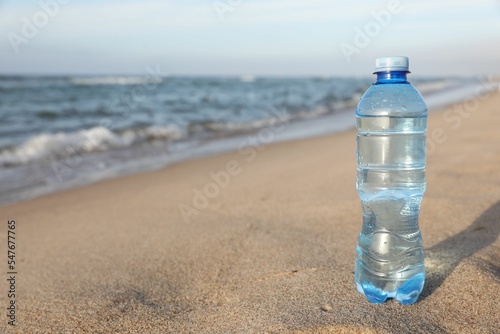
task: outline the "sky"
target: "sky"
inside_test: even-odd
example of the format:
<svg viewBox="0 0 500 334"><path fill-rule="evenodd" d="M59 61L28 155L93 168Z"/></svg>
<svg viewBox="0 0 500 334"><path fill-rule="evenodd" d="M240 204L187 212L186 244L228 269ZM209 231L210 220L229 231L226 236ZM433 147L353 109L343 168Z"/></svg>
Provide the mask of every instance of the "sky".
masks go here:
<svg viewBox="0 0 500 334"><path fill-rule="evenodd" d="M285 0L107 0L0 0L0 74L145 74L147 68L157 68L166 75L247 75L294 76L312 75L331 76L358 76L370 74L373 69L375 58L390 55L405 55L410 57L411 72L424 76L500 74L500 0L424 0L420 1L396 0L385 1Z"/></svg>

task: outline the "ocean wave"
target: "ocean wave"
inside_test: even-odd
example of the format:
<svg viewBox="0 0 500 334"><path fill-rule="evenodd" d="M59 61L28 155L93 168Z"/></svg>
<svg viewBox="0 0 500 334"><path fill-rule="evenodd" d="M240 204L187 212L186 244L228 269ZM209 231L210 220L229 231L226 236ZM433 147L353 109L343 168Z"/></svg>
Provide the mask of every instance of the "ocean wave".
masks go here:
<svg viewBox="0 0 500 334"><path fill-rule="evenodd" d="M49 134L45 133L37 135L29 139L17 146L0 150L0 166L13 166L30 163L39 160L43 160L58 159L91 153L121 148L125 148L144 141L180 139L184 135L184 131L175 125L168 125L166 126L150 126L145 128L124 130L120 133L114 132L103 126L97 126L92 128L69 133L57 133Z"/></svg>
<svg viewBox="0 0 500 334"><path fill-rule="evenodd" d="M99 85L139 85L143 84L147 82L148 78L144 77L134 76L104 76L100 77L75 77L69 78L69 82L75 85L82 85L86 86ZM160 78L154 77L155 84L160 84L163 80Z"/></svg>
<svg viewBox="0 0 500 334"><path fill-rule="evenodd" d="M172 124L163 126L153 125L145 128L131 129L123 131L120 135L123 137L131 139L135 143L147 141L158 140L177 140L183 138L185 135L185 131L178 126Z"/></svg>
<svg viewBox="0 0 500 334"><path fill-rule="evenodd" d="M244 122L220 121L208 120L200 122L193 122L187 127L190 133L208 132L213 133L226 133L224 134L238 133L252 131L284 124L290 122L316 118L345 108L347 104L343 103L337 103L334 107L321 105L313 109L299 112L289 113L284 109L282 110L276 109L275 116Z"/></svg>
<svg viewBox="0 0 500 334"><path fill-rule="evenodd" d="M173 141L188 138L194 135L199 134L211 136L215 134L228 135L233 135L250 131L255 131L263 128L277 126L291 121L316 117L330 112L329 108L319 108L307 112L295 113L288 113L283 110L277 110L274 116L245 122L220 121L208 120L204 122L193 122L184 128L175 124L161 125L152 125L147 127L126 129L113 131L103 125L73 132L43 133L33 137L16 146L0 149L0 166L8 167L26 164L41 160L62 159L74 156L129 147L135 144L158 141Z"/></svg>
<svg viewBox="0 0 500 334"><path fill-rule="evenodd" d="M241 123L228 121L213 121L197 122L193 123L188 126L189 131L193 133L205 132L218 133L229 133L249 131L266 127L272 126L280 123L284 121L284 119L271 118L267 119L257 120L245 123Z"/></svg>

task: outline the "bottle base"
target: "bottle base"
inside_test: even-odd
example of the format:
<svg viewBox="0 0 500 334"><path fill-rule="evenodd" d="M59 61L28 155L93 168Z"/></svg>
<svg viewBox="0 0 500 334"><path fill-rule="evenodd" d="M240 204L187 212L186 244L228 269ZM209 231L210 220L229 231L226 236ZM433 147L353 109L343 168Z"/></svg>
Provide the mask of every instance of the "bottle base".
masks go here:
<svg viewBox="0 0 500 334"><path fill-rule="evenodd" d="M356 282L356 286L359 293L364 295L370 303L379 304L384 303L389 298L395 299L400 303L405 305L414 304L418 298L423 289L425 279L425 275L423 273L419 273L408 280L395 291L385 291L376 287L371 282Z"/></svg>

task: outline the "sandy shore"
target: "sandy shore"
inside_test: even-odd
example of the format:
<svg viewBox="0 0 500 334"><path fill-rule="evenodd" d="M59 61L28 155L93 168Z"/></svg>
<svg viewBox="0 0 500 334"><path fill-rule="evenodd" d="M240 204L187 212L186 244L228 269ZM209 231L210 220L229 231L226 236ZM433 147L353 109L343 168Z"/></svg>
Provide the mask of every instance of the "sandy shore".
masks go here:
<svg viewBox="0 0 500 334"><path fill-rule="evenodd" d="M160 171L113 180L0 208L2 272L6 272L6 219L15 219L17 236L16 327L8 326L5 314L0 319L0 333L258 333L271 332L344 333L492 333L500 328L500 186L500 94L495 93L431 114L429 120L428 188L423 204L420 222L425 244L428 276L423 296L414 306L403 306L394 301L374 306L356 292L353 275L355 248L361 225L361 209L355 187L355 131L318 138L263 146L256 152L233 153L175 165ZM0 307L7 308L7 280L1 279ZM219 181L224 188L214 185L210 172L225 171ZM202 199L193 189L206 190L213 198Z"/></svg>

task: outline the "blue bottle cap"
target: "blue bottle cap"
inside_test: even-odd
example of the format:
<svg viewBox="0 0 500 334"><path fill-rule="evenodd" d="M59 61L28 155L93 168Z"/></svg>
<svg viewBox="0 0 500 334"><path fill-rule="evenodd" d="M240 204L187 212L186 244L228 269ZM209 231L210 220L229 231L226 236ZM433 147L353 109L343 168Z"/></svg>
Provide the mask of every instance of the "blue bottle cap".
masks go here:
<svg viewBox="0 0 500 334"><path fill-rule="evenodd" d="M379 72L398 71L402 71L409 72L409 58L405 56L392 56L390 57L376 58L376 66L375 73Z"/></svg>

